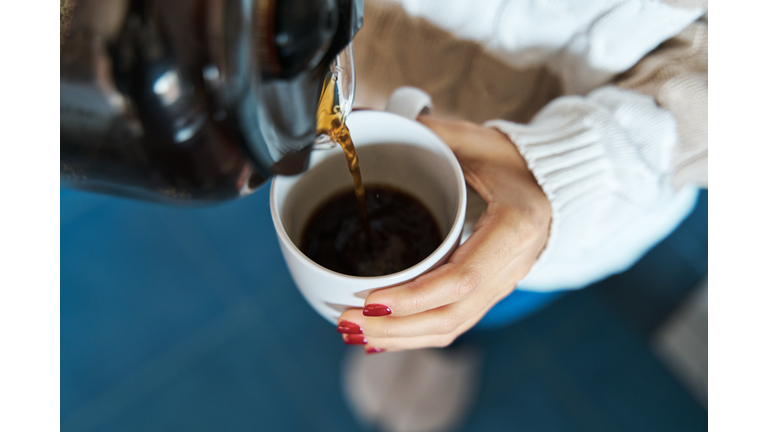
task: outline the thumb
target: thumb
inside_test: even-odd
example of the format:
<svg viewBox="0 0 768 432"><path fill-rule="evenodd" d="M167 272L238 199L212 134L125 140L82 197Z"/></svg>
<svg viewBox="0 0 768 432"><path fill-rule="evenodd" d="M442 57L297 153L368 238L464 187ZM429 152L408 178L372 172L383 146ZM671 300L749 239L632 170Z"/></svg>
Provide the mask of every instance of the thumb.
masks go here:
<svg viewBox="0 0 768 432"><path fill-rule="evenodd" d="M499 188L508 188L513 181L524 179L529 182L533 177L529 171L525 160L519 152L516 146L506 135L495 129L464 121L450 121L427 115L420 115L417 120L435 132L453 151L462 167L468 185L475 189L488 204L500 193Z"/></svg>
<svg viewBox="0 0 768 432"><path fill-rule="evenodd" d="M477 148L471 145L491 130L484 128L477 124L464 121L453 121L441 119L430 115L419 115L416 120L428 127L440 137L454 152L461 161L463 159L467 161L477 156Z"/></svg>

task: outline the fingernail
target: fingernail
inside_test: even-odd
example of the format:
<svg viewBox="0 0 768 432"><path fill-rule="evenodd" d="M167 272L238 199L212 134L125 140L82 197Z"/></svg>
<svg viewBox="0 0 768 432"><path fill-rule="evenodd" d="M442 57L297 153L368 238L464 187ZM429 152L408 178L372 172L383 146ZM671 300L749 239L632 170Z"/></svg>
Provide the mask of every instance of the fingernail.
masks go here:
<svg viewBox="0 0 768 432"><path fill-rule="evenodd" d="M347 321L341 321L337 326L337 332L344 334L363 334L362 328L358 325L354 323Z"/></svg>
<svg viewBox="0 0 768 432"><path fill-rule="evenodd" d="M367 355L374 354L383 352L387 351L385 349L381 348L370 347L366 347L365 351Z"/></svg>
<svg viewBox="0 0 768 432"><path fill-rule="evenodd" d="M366 316L374 316L374 317L390 315L392 312L388 306L380 304L370 304L365 306L363 310L363 315Z"/></svg>
<svg viewBox="0 0 768 432"><path fill-rule="evenodd" d="M363 335L359 334L353 334L349 335L345 335L344 340L345 344L350 345L363 345L368 343L367 339Z"/></svg>

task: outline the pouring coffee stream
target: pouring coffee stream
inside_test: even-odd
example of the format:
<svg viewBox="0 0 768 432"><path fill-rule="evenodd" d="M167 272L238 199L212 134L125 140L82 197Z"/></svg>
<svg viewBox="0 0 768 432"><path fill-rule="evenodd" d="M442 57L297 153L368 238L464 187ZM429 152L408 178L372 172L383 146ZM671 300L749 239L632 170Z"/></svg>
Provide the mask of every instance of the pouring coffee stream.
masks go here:
<svg viewBox="0 0 768 432"><path fill-rule="evenodd" d="M361 221L366 238L370 239L370 224L368 219L365 192L357 155L349 130L345 122L346 112L341 106L337 83L341 69L337 66L334 71L328 73L324 83L317 110L317 135L325 135L332 141L340 145L344 152L349 170L353 178L355 194L360 212Z"/></svg>
<svg viewBox="0 0 768 432"><path fill-rule="evenodd" d="M301 251L316 264L341 274L363 277L377 277L399 272L418 264L439 247L442 237L434 216L420 200L408 192L390 184L377 182L368 185L368 196L363 182L356 149L354 145L346 121L347 115L351 110L350 97L354 92L354 84L349 69L345 70L345 66L352 67L353 63L340 58L327 74L323 86L317 110L317 135L321 138L315 148L326 148L339 144L344 153L349 171L354 181L354 193L348 190L332 195L315 208L303 231L300 244ZM351 59L351 49L345 52Z"/></svg>

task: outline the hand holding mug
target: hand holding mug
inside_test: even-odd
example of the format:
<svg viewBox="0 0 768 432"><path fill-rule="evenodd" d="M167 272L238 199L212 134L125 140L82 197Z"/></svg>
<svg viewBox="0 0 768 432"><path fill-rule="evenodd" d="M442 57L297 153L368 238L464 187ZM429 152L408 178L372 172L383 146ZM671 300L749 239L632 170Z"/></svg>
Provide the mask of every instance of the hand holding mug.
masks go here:
<svg viewBox="0 0 768 432"><path fill-rule="evenodd" d="M512 292L517 284L528 272L547 242L551 213L549 201L514 145L507 136L496 130L465 122L450 122L421 114L417 120L431 129L451 148L460 164L466 181L488 205L476 225L474 233L453 254L448 262L406 283L374 291L366 298L364 307L346 310L339 318L339 329L347 343L367 343L367 351L372 352L447 346L477 323L493 306Z"/></svg>

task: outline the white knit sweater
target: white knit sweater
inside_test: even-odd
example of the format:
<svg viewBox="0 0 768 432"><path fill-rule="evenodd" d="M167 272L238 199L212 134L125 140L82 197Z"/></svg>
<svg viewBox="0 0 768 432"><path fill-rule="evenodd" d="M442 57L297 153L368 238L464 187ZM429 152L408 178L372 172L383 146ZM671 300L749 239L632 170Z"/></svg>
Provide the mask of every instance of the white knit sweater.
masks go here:
<svg viewBox="0 0 768 432"><path fill-rule="evenodd" d="M582 287L629 267L678 225L695 205L696 189L688 187L675 193L670 175L672 150L676 143L676 122L671 114L657 106L651 97L607 85L592 92L587 97L567 96L556 99L537 115L529 126L502 121L490 121L485 123L506 133L518 147L551 203L553 212L550 237L546 248L527 277L519 283L521 289L541 291Z"/></svg>
<svg viewBox="0 0 768 432"><path fill-rule="evenodd" d="M663 2L656 0L495 0L473 1L447 0L397 0L406 14L416 18L392 31L392 35L406 34L412 44L430 43L438 53L460 52L454 42L441 42L440 30L477 44L482 51L515 71L542 67L559 79L561 96L552 99L528 123L494 119L484 123L507 134L518 147L551 202L553 214L549 243L527 277L520 282L520 289L543 291L580 288L630 266L669 232L691 211L696 195L695 183L706 184L706 20L698 30L689 30L706 14L706 2ZM421 55L410 56L399 40L392 45L403 70L418 69ZM404 73L387 72L376 80L420 86L417 71ZM657 48L662 42L686 32L695 32L705 45L689 43L683 53L679 43ZM514 73L494 72L492 82L498 88L515 87ZM366 21L372 9L378 32L383 34L387 14L377 15L375 1L366 7ZM461 117L460 101L444 97L445 112ZM386 57L383 41L363 41L379 58ZM460 61L447 62L432 78L438 81ZM459 82L479 78L469 66ZM531 91L510 94L530 94L542 80L524 86ZM453 88L445 83L427 91L441 94L441 88ZM363 98L363 104L376 107L375 97ZM464 56L478 64L479 53ZM379 70L367 65L372 60L364 60L363 70ZM429 61L443 61L445 54L439 54ZM438 27L425 33L417 27Z"/></svg>

